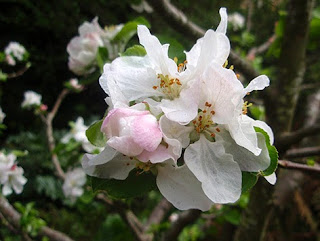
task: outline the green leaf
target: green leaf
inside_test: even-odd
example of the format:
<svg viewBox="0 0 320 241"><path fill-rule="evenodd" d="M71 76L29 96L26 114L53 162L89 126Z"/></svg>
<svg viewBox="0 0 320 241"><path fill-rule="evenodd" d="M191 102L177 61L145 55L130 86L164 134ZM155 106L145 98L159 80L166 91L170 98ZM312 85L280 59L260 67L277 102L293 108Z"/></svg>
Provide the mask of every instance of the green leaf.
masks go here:
<svg viewBox="0 0 320 241"><path fill-rule="evenodd" d="M242 172L242 193L244 193L250 190L256 183L258 179L258 177L256 173L246 172Z"/></svg>
<svg viewBox="0 0 320 241"><path fill-rule="evenodd" d="M3 82L7 80L7 76L8 76L6 73L2 72L1 68L0 70L0 81L4 81Z"/></svg>
<svg viewBox="0 0 320 241"><path fill-rule="evenodd" d="M270 158L270 164L268 168L260 173L260 174L264 176L268 176L272 174L277 169L278 161L278 153L276 149L273 145L270 145L270 139L267 133L263 130L261 128L255 127L255 131L264 135Z"/></svg>
<svg viewBox="0 0 320 241"><path fill-rule="evenodd" d="M98 147L105 147L106 143L106 139L102 132L101 131L101 126L103 122L103 119L92 124L86 131L86 135L91 144L92 144Z"/></svg>
<svg viewBox="0 0 320 241"><path fill-rule="evenodd" d="M117 42L121 42L126 43L132 38L132 36L136 34L138 25L144 25L148 27L149 29L150 25L149 22L144 18L142 17L140 17L133 20L134 21L127 22L119 32L113 39L112 41L113 43Z"/></svg>
<svg viewBox="0 0 320 241"><path fill-rule="evenodd" d="M103 47L99 47L98 50L96 58L97 62L98 65L102 73L103 70L103 67L105 63L109 60L109 56L107 48Z"/></svg>
<svg viewBox="0 0 320 241"><path fill-rule="evenodd" d="M154 175L150 173L144 173L137 175L137 170L132 170L126 180L104 179L100 179L95 177L91 177L91 185L94 192L99 191L107 191L108 195L118 199L125 198L130 198L142 195L156 188L156 179Z"/></svg>
<svg viewBox="0 0 320 241"><path fill-rule="evenodd" d="M64 196L62 192L62 186L61 181L52 176L37 176L35 180L35 185L36 191L40 194L44 194L48 197L52 199L52 200L63 199Z"/></svg>
<svg viewBox="0 0 320 241"><path fill-rule="evenodd" d="M126 50L125 52L120 55L122 56L142 56L142 57L146 55L146 51L143 46L139 45L135 45L127 49Z"/></svg>

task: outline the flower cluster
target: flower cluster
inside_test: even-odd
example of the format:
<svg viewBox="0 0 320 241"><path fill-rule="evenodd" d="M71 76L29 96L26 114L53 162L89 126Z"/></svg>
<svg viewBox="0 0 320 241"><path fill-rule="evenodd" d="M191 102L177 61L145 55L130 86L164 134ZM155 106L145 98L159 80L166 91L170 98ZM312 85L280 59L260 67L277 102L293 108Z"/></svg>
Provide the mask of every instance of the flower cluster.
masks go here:
<svg viewBox="0 0 320 241"><path fill-rule="evenodd" d="M96 16L91 23L85 22L78 28L79 36L72 38L67 47L67 51L69 55L69 59L68 66L71 71L78 75L85 75L91 73L95 70L96 66L96 59L99 46L107 48L110 60L111 59L115 58L118 53L119 49L115 48L111 42L115 35L122 29L123 25L111 26L104 29L101 28L98 22L98 18Z"/></svg>
<svg viewBox="0 0 320 241"><path fill-rule="evenodd" d="M39 94L33 91L26 91L24 94L24 99L21 105L22 108L26 108L39 107L41 106L41 102L42 96Z"/></svg>
<svg viewBox="0 0 320 241"><path fill-rule="evenodd" d="M67 143L72 139L82 144L82 148L87 152L91 153L95 151L100 151L100 148L96 147L89 142L86 136L86 131L88 128L89 127L84 124L84 120L82 117L78 117L76 121L77 122L71 122L71 128L70 133L66 134L61 140L62 143Z"/></svg>
<svg viewBox="0 0 320 241"><path fill-rule="evenodd" d="M6 61L9 65L13 66L16 65L16 60L21 61L23 61L27 53L25 47L20 44L16 42L10 42L8 46L5 49Z"/></svg>
<svg viewBox="0 0 320 241"><path fill-rule="evenodd" d="M231 24L234 31L235 31L239 30L243 28L245 24L245 19L240 13L236 12L234 13L229 15L228 18L229 23Z"/></svg>
<svg viewBox="0 0 320 241"><path fill-rule="evenodd" d="M86 176L84 172L81 168L76 168L71 171L67 172L66 175L64 182L63 187L62 187L64 195L68 198L73 202L79 197L83 194L84 190L83 191L83 187L86 182Z"/></svg>
<svg viewBox="0 0 320 241"><path fill-rule="evenodd" d="M247 87L244 87L232 69L228 69L225 64L230 52L230 43L226 35L227 21L226 9L220 9L221 21L216 31L208 30L186 54L186 61L177 65L177 61L168 57L168 44L162 45L156 37L152 35L145 26L138 26L138 37L146 52L145 56L129 56L116 58L111 64L105 64L103 74L100 79L100 85L108 95L106 99L111 109L102 124L101 130L107 138L106 147L99 155L85 154L81 164L88 175L103 178L123 180L127 178L130 171L136 168L144 172L150 171L157 176L156 181L160 192L176 207L181 210L195 208L207 211L213 203L230 203L239 199L242 188L242 171L259 173L270 166L270 158L267 146L273 144L273 132L264 122L255 120L246 115L249 104L242 99L251 91L263 89L269 85L269 79L263 75L252 80ZM255 131L256 126L268 134L270 143L266 143L266 136Z"/></svg>
<svg viewBox="0 0 320 241"><path fill-rule="evenodd" d="M0 151L0 183L2 186L2 194L6 196L6 195L10 195L12 193L12 189L18 194L22 193L23 187L27 181L27 180L23 175L24 171L22 167L18 167L15 161L16 161L16 156L12 153L6 155L4 152Z"/></svg>

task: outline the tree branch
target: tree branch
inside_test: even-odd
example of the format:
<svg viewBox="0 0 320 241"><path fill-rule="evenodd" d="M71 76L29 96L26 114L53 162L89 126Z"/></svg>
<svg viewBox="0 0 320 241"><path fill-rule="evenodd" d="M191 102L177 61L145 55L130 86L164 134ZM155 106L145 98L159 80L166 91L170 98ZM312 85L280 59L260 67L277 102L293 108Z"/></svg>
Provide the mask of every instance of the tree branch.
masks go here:
<svg viewBox="0 0 320 241"><path fill-rule="evenodd" d="M286 152L285 157L290 159L291 158L297 158L313 156L319 155L320 157L320 146L316 146L318 147L313 147L299 148L291 149Z"/></svg>
<svg viewBox="0 0 320 241"><path fill-rule="evenodd" d="M294 169L303 171L312 172L320 172L320 166L309 166L304 164L296 163L285 160L279 160L278 162L279 166L285 168L290 169Z"/></svg>
<svg viewBox="0 0 320 241"><path fill-rule="evenodd" d="M16 72L11 73L7 74L7 78L9 79L14 78L16 78L22 75L30 68L31 64L32 63L27 63L25 66Z"/></svg>
<svg viewBox="0 0 320 241"><path fill-rule="evenodd" d="M255 47L254 47L248 51L247 57L246 58L250 60L252 60L256 57L255 56L260 54L264 52L269 48L276 38L275 34L274 36L273 34L267 41L259 46Z"/></svg>
<svg viewBox="0 0 320 241"><path fill-rule="evenodd" d="M181 231L188 225L193 223L198 219L201 214L201 211L199 210L189 210L181 213L176 221L172 223L171 227L170 227L164 235L162 239L164 241L176 241Z"/></svg>
<svg viewBox="0 0 320 241"><path fill-rule="evenodd" d="M20 225L20 220L21 216L13 207L8 201L7 199L2 196L0 196L0 211L6 218L6 219L11 225L20 230L21 226ZM65 234L56 230L50 228L46 226L45 226L40 229L38 236L47 236L50 240L55 241L73 241L72 239Z"/></svg>
<svg viewBox="0 0 320 241"><path fill-rule="evenodd" d="M289 147L294 144L299 143L303 138L319 134L320 132L320 124L316 125L314 125L302 128L302 129L293 132L287 133L285 133L277 139L276 140L276 145L279 151L280 152L284 151Z"/></svg>
<svg viewBox="0 0 320 241"><path fill-rule="evenodd" d="M171 4L169 0L146 0L153 8L163 19L169 23L169 26L173 27L177 31L188 37L192 40L195 40L202 37L205 33L205 30L188 19L186 15L181 11L173 5ZM252 67L252 65L238 55L238 54L231 50L229 58L230 60L229 62L233 64L237 69L240 72L249 79L253 79L260 74Z"/></svg>

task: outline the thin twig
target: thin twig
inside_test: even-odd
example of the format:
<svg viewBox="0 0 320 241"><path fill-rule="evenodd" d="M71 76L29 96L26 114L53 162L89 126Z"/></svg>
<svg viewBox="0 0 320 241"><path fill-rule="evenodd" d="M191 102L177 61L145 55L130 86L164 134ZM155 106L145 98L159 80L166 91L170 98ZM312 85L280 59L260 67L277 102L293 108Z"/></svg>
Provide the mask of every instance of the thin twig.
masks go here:
<svg viewBox="0 0 320 241"><path fill-rule="evenodd" d="M319 155L320 157L320 146L316 146L318 147L313 147L299 148L291 149L286 152L285 157L288 158L296 158L307 157Z"/></svg>
<svg viewBox="0 0 320 241"><path fill-rule="evenodd" d="M173 222L171 226L164 235L162 239L164 241L173 241L177 240L178 237L182 230L188 225L193 223L198 219L201 214L201 211L199 210L187 210L189 211L185 211L180 214L179 213L178 219L174 222Z"/></svg>
<svg viewBox="0 0 320 241"><path fill-rule="evenodd" d="M16 78L22 75L30 68L31 64L29 63L28 62L25 66L16 72L11 73L7 74L7 78L9 79L14 78Z"/></svg>
<svg viewBox="0 0 320 241"><path fill-rule="evenodd" d="M20 227L20 222L21 214L16 211L13 206L9 203L7 199L2 196L0 196L0 211L6 218L6 219L11 225L20 230L21 226ZM40 230L38 234L40 237L43 236L47 236L50 240L55 241L73 241L72 239L65 234L59 231L50 228L46 226L45 226L40 229Z"/></svg>
<svg viewBox="0 0 320 241"><path fill-rule="evenodd" d="M152 211L146 224L145 223L144 231L148 231L152 225L158 224L163 220L165 216L173 206L171 206L173 205L169 202L164 198L163 198Z"/></svg>
<svg viewBox="0 0 320 241"><path fill-rule="evenodd" d="M42 121L45 123L46 127L46 132L48 143L49 149L51 153L51 158L57 173L56 172L57 176L63 180L65 179L65 174L61 167L59 160L57 156L54 152L55 146L55 140L53 136L53 131L52 122L57 113L58 110L63 100L69 92L69 90L67 89L63 89L59 95L51 111L51 113L50 111L46 117L45 118L42 114L41 117Z"/></svg>
<svg viewBox="0 0 320 241"><path fill-rule="evenodd" d="M274 36L273 34L266 42L260 45L261 46L254 47L250 50L249 51L246 58L250 60L252 60L256 57L255 56L260 54L264 52L269 49L269 48L276 38L275 34Z"/></svg>
<svg viewBox="0 0 320 241"><path fill-rule="evenodd" d="M294 169L303 171L312 172L320 172L320 166L311 166L303 164L293 162L285 160L279 160L278 162L279 166L285 168L290 169Z"/></svg>
<svg viewBox="0 0 320 241"><path fill-rule="evenodd" d="M171 4L169 0L146 0L153 8L164 20L168 22L170 26L181 33L185 36L191 38L189 39L195 40L201 37L205 34L205 30L188 19L186 15L172 4ZM249 79L253 79L260 74L252 67L252 65L238 55L238 54L231 50L229 57L230 61L229 62L233 64L237 69L240 72Z"/></svg>

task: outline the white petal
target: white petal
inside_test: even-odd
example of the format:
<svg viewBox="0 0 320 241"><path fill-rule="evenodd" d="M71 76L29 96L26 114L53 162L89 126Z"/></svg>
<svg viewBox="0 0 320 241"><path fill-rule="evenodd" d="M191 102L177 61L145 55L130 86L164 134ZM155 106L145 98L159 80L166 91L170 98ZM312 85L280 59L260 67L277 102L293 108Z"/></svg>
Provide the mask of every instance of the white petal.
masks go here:
<svg viewBox="0 0 320 241"><path fill-rule="evenodd" d="M199 209L203 211L209 210L213 203L204 193L201 187L201 184L195 177L186 165L179 167L175 167L169 163L164 166L159 165L158 168L157 184L159 189L163 196L177 208L181 210L194 209Z"/></svg>
<svg viewBox="0 0 320 241"><path fill-rule="evenodd" d="M114 178L114 179L123 180L127 178L131 170L135 168L135 162L126 156L122 155L121 153L117 153L112 160L110 160L106 163L99 165L95 165L93 160L95 159L97 155L85 154L83 157L82 162L82 166L87 175L101 178L105 178L109 179Z"/></svg>
<svg viewBox="0 0 320 241"><path fill-rule="evenodd" d="M3 185L2 190L2 194L5 196L10 195L12 193L12 189L9 183L7 183Z"/></svg>
<svg viewBox="0 0 320 241"><path fill-rule="evenodd" d="M268 176L264 176L265 179L272 185L274 185L276 182L277 178L275 173L272 173L272 174Z"/></svg>
<svg viewBox="0 0 320 241"><path fill-rule="evenodd" d="M207 68L204 73L201 77L202 85L202 98L200 101L200 109L203 109L205 106L205 102L211 103L215 112L212 119L215 123L222 124L229 123L233 119L236 114L237 108L242 99L243 87L241 83L237 78L235 74L232 70L227 69L217 64L212 62Z"/></svg>
<svg viewBox="0 0 320 241"><path fill-rule="evenodd" d="M268 134L270 141L270 145L273 145L274 141L274 135L272 130L265 122L258 120L254 120L253 122L253 126L258 127L262 129Z"/></svg>
<svg viewBox="0 0 320 241"><path fill-rule="evenodd" d="M248 86L244 89L244 96L249 92L256 90L263 90L264 88L269 86L270 82L269 78L265 75L260 75L251 81Z"/></svg>
<svg viewBox="0 0 320 241"><path fill-rule="evenodd" d="M105 148L100 154L96 155L90 155L91 158L90 159L89 165L99 165L104 164L115 158L115 157L118 153L117 151L108 145L107 144Z"/></svg>
<svg viewBox="0 0 320 241"><path fill-rule="evenodd" d="M226 34L228 19L226 8L220 8L219 13L221 17L221 20L216 30L218 32L224 34Z"/></svg>
<svg viewBox="0 0 320 241"><path fill-rule="evenodd" d="M206 195L215 203L229 203L237 201L240 197L241 191L242 174L238 164L233 160L232 155L226 154L223 146L221 143L213 142L209 142L202 134L200 140L191 145L186 149L184 157L186 164L202 184L202 187Z"/></svg>
<svg viewBox="0 0 320 241"><path fill-rule="evenodd" d="M180 97L173 100L171 100L163 99L161 102L161 106L160 106L162 110L165 114L167 118L171 120L179 123L183 125L187 124L191 121L197 116L198 112L199 93L198 82L194 80L188 88L182 90L180 94Z"/></svg>
<svg viewBox="0 0 320 241"><path fill-rule="evenodd" d="M225 130L221 130L221 132L216 134L216 140L222 143L224 147L226 152L232 155L234 160L239 164L241 171L256 172L262 171L269 167L270 163L270 159L264 136L260 133L257 133L258 141L258 145L262 150L259 156L256 156L251 152L235 143L235 142L228 132Z"/></svg>
<svg viewBox="0 0 320 241"><path fill-rule="evenodd" d="M105 91L110 95L111 93L110 87L115 88L111 83L111 87L108 82L113 80L117 86L117 90L115 91L122 93L126 100L130 101L135 100L142 98L143 99L152 96L162 96L163 94L159 91L154 90L153 87L158 84L157 74L152 68L150 60L147 56L145 57L129 56L131 57L121 57L116 59L112 62L111 66L106 66L103 74L99 80L100 84Z"/></svg>
<svg viewBox="0 0 320 241"><path fill-rule="evenodd" d="M247 149L256 155L256 156L260 155L261 151L261 150L258 146L257 135L254 129L253 124L253 119L250 118L245 115L241 115L228 124L227 126L232 137L238 145L239 145Z"/></svg>
<svg viewBox="0 0 320 241"><path fill-rule="evenodd" d="M151 35L149 30L146 26L142 25L139 25L137 29L138 36L139 38L140 44L144 46L147 53L147 56L150 57L151 61L154 65L156 71L160 71L156 74L162 73L161 74L173 76L177 74L177 66L175 62L171 59L168 56L168 51L169 45L167 44L163 45L162 46L160 42L155 36Z"/></svg>

